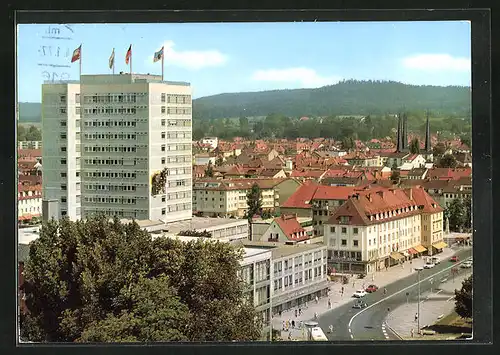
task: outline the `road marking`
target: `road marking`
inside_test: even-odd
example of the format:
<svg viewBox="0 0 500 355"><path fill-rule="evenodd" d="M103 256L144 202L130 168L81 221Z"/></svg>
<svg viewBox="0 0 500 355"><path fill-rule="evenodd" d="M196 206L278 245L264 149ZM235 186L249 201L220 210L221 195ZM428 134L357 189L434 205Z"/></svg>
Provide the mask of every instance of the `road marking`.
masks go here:
<svg viewBox="0 0 500 355"><path fill-rule="evenodd" d="M353 335L352 334L350 335L351 339L353 339Z"/></svg>
<svg viewBox="0 0 500 355"><path fill-rule="evenodd" d="M440 290L435 293L438 294L444 290Z"/></svg>
<svg viewBox="0 0 500 355"><path fill-rule="evenodd" d="M349 327L349 333L351 333L351 329Z"/></svg>
<svg viewBox="0 0 500 355"><path fill-rule="evenodd" d="M454 299L455 296L451 296L449 299L448 298L446 302L450 301L450 300Z"/></svg>
<svg viewBox="0 0 500 355"><path fill-rule="evenodd" d="M357 316L371 308L385 301L390 298L395 296L413 287L419 283L417 282L388 296L386 296L380 300L366 307L354 315L350 320L348 324L349 329L350 328L353 321ZM436 273L429 276L424 279L420 280L420 284L421 283L430 279L441 273L442 273L456 267L457 264L462 264L465 260L458 263L456 263Z"/></svg>

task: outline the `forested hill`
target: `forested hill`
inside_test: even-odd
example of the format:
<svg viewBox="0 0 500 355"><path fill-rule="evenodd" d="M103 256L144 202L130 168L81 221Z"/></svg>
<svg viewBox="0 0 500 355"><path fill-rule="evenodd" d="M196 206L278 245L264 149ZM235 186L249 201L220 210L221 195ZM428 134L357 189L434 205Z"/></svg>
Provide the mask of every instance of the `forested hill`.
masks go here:
<svg viewBox="0 0 500 355"><path fill-rule="evenodd" d="M402 109L409 111L421 111L429 109L436 115L449 115L468 116L470 112L470 89L466 87L451 86L447 87L406 85L398 82L386 81L363 81L347 80L334 85L313 89L278 90L270 91L222 94L200 98L193 101L193 114L195 118L209 119L213 118L250 116L265 116L271 113L279 113L292 117L334 115L358 115L395 113Z"/></svg>

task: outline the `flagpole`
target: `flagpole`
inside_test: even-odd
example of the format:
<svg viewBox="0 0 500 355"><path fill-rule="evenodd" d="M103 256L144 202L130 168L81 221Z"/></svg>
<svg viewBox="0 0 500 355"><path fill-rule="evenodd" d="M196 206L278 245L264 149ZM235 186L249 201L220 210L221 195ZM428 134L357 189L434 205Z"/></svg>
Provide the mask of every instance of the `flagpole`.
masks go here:
<svg viewBox="0 0 500 355"><path fill-rule="evenodd" d="M115 73L115 60L114 55L115 57L115 48L113 48L113 56L112 71L113 76Z"/></svg>
<svg viewBox="0 0 500 355"><path fill-rule="evenodd" d="M80 47L80 52L79 67L79 74L80 78L79 78L81 82L82 65L82 43Z"/></svg>
<svg viewBox="0 0 500 355"><path fill-rule="evenodd" d="M133 58L132 51L132 44L130 47L131 52L130 53L130 74L132 74L132 56Z"/></svg>
<svg viewBox="0 0 500 355"><path fill-rule="evenodd" d="M162 81L164 81L164 49L162 46Z"/></svg>

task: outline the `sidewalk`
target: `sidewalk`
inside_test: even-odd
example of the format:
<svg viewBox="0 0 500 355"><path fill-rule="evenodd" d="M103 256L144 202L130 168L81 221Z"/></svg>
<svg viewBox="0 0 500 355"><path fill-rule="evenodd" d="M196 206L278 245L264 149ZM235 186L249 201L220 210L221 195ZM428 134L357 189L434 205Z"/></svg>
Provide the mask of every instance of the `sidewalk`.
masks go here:
<svg viewBox="0 0 500 355"><path fill-rule="evenodd" d="M455 303L454 300L454 290L462 288L462 281L471 274L470 269L466 274L455 278L455 280L448 280L444 283L436 285L436 289L431 292L421 293L420 314L420 328L432 325L442 317L440 316L446 316L454 310ZM414 294L409 303L398 307L388 314L385 322L391 329L401 337L405 339L411 338L411 330L413 329L415 338L419 337L417 330L417 323L414 319L418 309Z"/></svg>
<svg viewBox="0 0 500 355"><path fill-rule="evenodd" d="M372 284L374 284L381 288L391 283L416 272L412 268L422 266L424 262L423 258L412 259L411 266L408 261L401 266L395 266L388 269L387 271L383 270L368 275L363 279L359 279L355 275L348 284L343 285L339 282L330 282L329 292L329 296L321 298L317 304L315 301L309 302L307 308L302 307L302 315L295 317L295 308L282 312L281 318L278 314L273 315L272 322L273 328L281 331L281 338L288 341L289 331L283 331L283 321L290 320L290 331L292 340L305 340L306 332L299 328L300 321L305 322L309 320L314 320L314 314L317 313L318 317L330 310L328 307L328 298L331 302L331 310L353 301L352 294L357 290ZM441 260L441 262L446 262L456 251L456 249L445 248L442 253L436 254ZM295 321L295 329L291 329L291 320ZM344 295L341 294L342 285L344 288ZM326 334L329 329L322 329Z"/></svg>

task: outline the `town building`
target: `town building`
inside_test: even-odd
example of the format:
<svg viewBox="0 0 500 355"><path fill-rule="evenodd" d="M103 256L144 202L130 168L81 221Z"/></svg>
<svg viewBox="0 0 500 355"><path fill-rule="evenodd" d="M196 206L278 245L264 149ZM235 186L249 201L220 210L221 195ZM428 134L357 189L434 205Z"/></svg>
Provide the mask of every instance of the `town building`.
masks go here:
<svg viewBox="0 0 500 355"><path fill-rule="evenodd" d="M425 209L424 216L434 216L429 220L424 220L424 226L432 225L428 232L434 237L434 243L429 240L428 244L436 244L442 240L442 218L440 209L437 205L423 190L387 188L370 186L361 191L356 191L334 214L325 226L325 243L328 247L329 264L338 270L346 272L363 273L369 273L398 264L416 255L426 252L426 248L422 246L422 216ZM413 196L413 190L417 191L417 197ZM441 224L437 223L441 217Z"/></svg>
<svg viewBox="0 0 500 355"><path fill-rule="evenodd" d="M42 141L18 141L18 149L34 149L38 150L42 148Z"/></svg>
<svg viewBox="0 0 500 355"><path fill-rule="evenodd" d="M60 215L75 220L98 213L141 220L159 220L165 223L192 218L192 119L191 87L189 83L162 81L160 75L121 74L115 75L81 75L81 81L48 82L42 85L43 182L43 198L59 200Z"/></svg>
<svg viewBox="0 0 500 355"><path fill-rule="evenodd" d="M201 143L204 144L210 145L210 146L212 149L216 149L218 146L218 138L216 137L205 137L201 139Z"/></svg>
<svg viewBox="0 0 500 355"><path fill-rule="evenodd" d="M284 245L279 243L267 242L245 241L240 244L247 248L258 248L271 251L272 255L271 274L272 290L271 295L272 313L273 315L290 309L304 306L306 302L311 302L317 297L323 297L328 294L329 286L327 275L327 254L326 247L322 243L304 244Z"/></svg>
<svg viewBox="0 0 500 355"><path fill-rule="evenodd" d="M40 219L42 212L42 189L41 185L35 185L19 183L18 186L18 222L31 221L34 219Z"/></svg>
<svg viewBox="0 0 500 355"><path fill-rule="evenodd" d="M265 241L282 243L291 242L301 243L305 244L310 238L305 228L303 228L298 220L296 215L286 215L282 214L280 217L276 217L270 224L265 232L261 236L260 240Z"/></svg>
<svg viewBox="0 0 500 355"><path fill-rule="evenodd" d="M260 187L262 199L262 209L271 213L279 210L279 205L290 196L301 184L293 179L267 179L263 178L247 179L208 179L200 179L195 182L193 188L193 211L203 216L220 217L243 217L248 209L247 198L247 194L255 183Z"/></svg>

